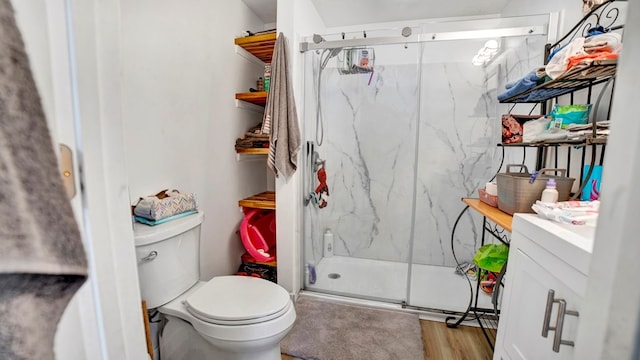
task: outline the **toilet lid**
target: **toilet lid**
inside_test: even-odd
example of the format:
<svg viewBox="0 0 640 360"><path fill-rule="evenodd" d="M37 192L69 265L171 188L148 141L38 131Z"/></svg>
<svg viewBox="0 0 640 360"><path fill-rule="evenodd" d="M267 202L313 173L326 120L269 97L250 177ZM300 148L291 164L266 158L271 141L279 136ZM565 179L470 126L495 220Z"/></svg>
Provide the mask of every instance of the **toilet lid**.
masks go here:
<svg viewBox="0 0 640 360"><path fill-rule="evenodd" d="M185 301L185 306L190 313L201 320L212 323L233 325L248 324L266 321L280 316L290 308L291 304L288 292L279 285L260 278L241 276L223 276L213 278L188 297Z"/></svg>

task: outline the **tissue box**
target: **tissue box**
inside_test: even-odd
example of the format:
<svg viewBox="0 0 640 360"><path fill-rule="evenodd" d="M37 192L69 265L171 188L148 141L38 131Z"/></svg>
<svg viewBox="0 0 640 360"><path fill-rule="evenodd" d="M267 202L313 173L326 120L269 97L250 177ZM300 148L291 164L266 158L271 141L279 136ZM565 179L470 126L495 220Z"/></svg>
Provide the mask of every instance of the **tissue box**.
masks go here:
<svg viewBox="0 0 640 360"><path fill-rule="evenodd" d="M502 116L502 144L518 143L522 142L523 136L523 124L528 121L540 118L540 115L524 115L506 114Z"/></svg>
<svg viewBox="0 0 640 360"><path fill-rule="evenodd" d="M157 194L141 198L135 206L133 210L135 215L150 220L158 220L189 211L197 209L197 202L194 194L190 193L182 193L176 190L169 191L164 190Z"/></svg>

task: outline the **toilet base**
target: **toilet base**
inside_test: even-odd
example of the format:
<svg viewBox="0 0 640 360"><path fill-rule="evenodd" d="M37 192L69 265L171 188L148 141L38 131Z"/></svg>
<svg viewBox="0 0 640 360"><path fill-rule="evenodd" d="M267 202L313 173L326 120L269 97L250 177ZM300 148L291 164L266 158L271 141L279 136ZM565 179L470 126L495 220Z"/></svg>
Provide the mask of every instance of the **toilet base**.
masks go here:
<svg viewBox="0 0 640 360"><path fill-rule="evenodd" d="M280 360L281 356L279 342L268 348L263 348L258 352L228 352L216 347L202 337L187 321L168 315L164 315L165 319L165 324L160 334L160 358L163 360Z"/></svg>

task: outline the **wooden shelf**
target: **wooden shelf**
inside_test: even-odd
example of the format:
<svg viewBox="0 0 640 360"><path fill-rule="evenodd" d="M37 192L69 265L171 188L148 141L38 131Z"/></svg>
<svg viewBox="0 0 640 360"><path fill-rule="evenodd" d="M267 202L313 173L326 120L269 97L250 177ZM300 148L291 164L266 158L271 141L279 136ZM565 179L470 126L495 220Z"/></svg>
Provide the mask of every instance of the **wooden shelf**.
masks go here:
<svg viewBox="0 0 640 360"><path fill-rule="evenodd" d="M275 31L271 33L261 34L239 38L235 38L235 44L241 47L259 59L266 63L270 63L272 58L273 50L277 35Z"/></svg>
<svg viewBox="0 0 640 360"><path fill-rule="evenodd" d="M276 198L275 192L270 191L266 191L246 198L238 201L239 206L251 208L266 209L270 209L275 210L276 208L275 198Z"/></svg>
<svg viewBox="0 0 640 360"><path fill-rule="evenodd" d="M249 92L245 93L237 93L235 97L238 100L246 101L247 102L261 106L265 106L267 98L268 92Z"/></svg>
<svg viewBox="0 0 640 360"><path fill-rule="evenodd" d="M513 231L512 230L512 216L502 211L495 207L488 205L476 198L463 198L462 201L466 204L496 224L503 228L509 232Z"/></svg>
<svg viewBox="0 0 640 360"><path fill-rule="evenodd" d="M268 155L270 149L266 148L244 148L242 149L236 149L237 154L256 155Z"/></svg>

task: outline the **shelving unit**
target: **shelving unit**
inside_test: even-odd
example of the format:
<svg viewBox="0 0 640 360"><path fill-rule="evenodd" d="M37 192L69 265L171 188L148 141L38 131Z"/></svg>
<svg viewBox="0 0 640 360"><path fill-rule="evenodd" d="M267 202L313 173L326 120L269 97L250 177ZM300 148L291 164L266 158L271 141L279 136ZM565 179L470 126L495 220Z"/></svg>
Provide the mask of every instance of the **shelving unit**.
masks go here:
<svg viewBox="0 0 640 360"><path fill-rule="evenodd" d="M598 115L598 106L604 92L611 81L615 80L617 60L595 60L590 65L572 69L557 78L501 101L501 103L541 103L541 113L546 114L547 107L558 102L558 96L571 95L570 102L574 102L574 93L581 90L586 92L586 103L592 103L592 94L593 86L607 82L602 88L593 110L595 120ZM558 168L558 147L567 147L566 158L567 171L571 169L571 155L572 147L581 149L580 183L585 178L589 178L589 174L583 177L583 170L585 166L585 150L588 146L591 150L591 170L596 163L596 147L599 146L600 158L599 165L602 165L608 137L596 135L596 128L594 123L590 133L579 140L527 143L497 144L503 147L529 147L537 149L536 162L536 170L547 166L547 161L556 163L554 168ZM617 0L607 0L592 10L555 44L547 44L545 48L545 61L552 50L561 48L578 36L586 36L589 30L599 25L612 30L622 29L624 25L616 24L620 11L614 6L610 5ZM484 245L487 233L503 243L510 245L510 236L505 232L511 233L513 217L476 199L462 199L466 206L463 212L470 208L483 216L482 230L480 246ZM458 327L470 313L474 315L491 347L497 346L498 355L503 349L499 338L496 345L496 331L491 329L497 327L500 314L500 307L497 303L494 309L477 308L479 281L476 285L475 302L471 301L467 310L460 318L450 317L446 319L447 327ZM509 259L509 272L516 270L513 274L506 273L507 278L516 276L518 268L517 259ZM515 311L520 314L527 314L528 308L520 307ZM502 283L500 275L493 291L499 290ZM548 149L556 149L552 155ZM505 266L501 274L507 270ZM511 288L506 291L516 291ZM523 341L528 342L528 338Z"/></svg>
<svg viewBox="0 0 640 360"><path fill-rule="evenodd" d="M269 246L255 246L271 253L270 262L264 262L255 255L251 256L251 251L247 246L247 252L243 255L239 273L248 276L257 276L277 283L277 264L274 254L276 250L274 233L270 233L270 240L261 241ZM265 63L271 63L276 36L275 32L249 36L235 39L234 43ZM239 200L238 205L243 208L245 215L243 222L250 221L247 217L253 218L256 213L256 209L260 209L260 213L266 213L273 214L276 208L276 194L272 191L265 191ZM270 149L261 145L268 145L269 138L265 135L259 137L254 134L254 136L246 135L240 142L240 146L236 148L236 153L242 155L257 155L266 158ZM260 92L244 92L235 94L235 99L254 105L252 111L258 112L265 107L269 92L262 91ZM244 236L242 240L245 245L253 242ZM253 148L246 148L242 146L261 146Z"/></svg>
<svg viewBox="0 0 640 360"><path fill-rule="evenodd" d="M275 31L274 32L243 37L234 39L235 44L241 47L265 63L270 63L277 35ZM265 209L276 210L275 196L275 192L267 191L244 198L238 201L238 205L245 208ZM257 92L235 93L235 99L264 107L266 104L268 92ZM270 149L263 147L258 148L236 148L237 154L252 155L268 155Z"/></svg>
<svg viewBox="0 0 640 360"><path fill-rule="evenodd" d="M490 222L510 233L512 232L512 226L513 216L506 213L495 207L489 205L476 198L463 198L462 201L474 210L483 216L483 229L488 232L500 241L508 245L510 244L505 241L504 237L496 227L490 226ZM498 322L499 318L499 309L496 313L495 309L487 309L475 307L471 307L468 311L473 313L479 324L488 343L493 347L496 342ZM476 304L479 291L479 287L477 284L476 293ZM480 243L485 244L484 232ZM495 286L502 286L500 284Z"/></svg>
<svg viewBox="0 0 640 360"><path fill-rule="evenodd" d="M597 134L596 119L600 114L598 110L602 96L611 82L611 89L615 86L615 79L617 67L617 59L610 60L595 60L587 66L579 65L557 78L501 101L501 103L541 103L541 114L546 114L548 107L559 102L558 98L563 95L570 95L570 103L574 103L574 93L581 91L586 94L586 103L591 104L594 86L605 83L604 87L600 87L600 92L591 111L593 116L591 132L580 139L574 140L554 140L532 143L498 144L504 147L529 147L536 148L536 170L545 167L551 167L558 168L559 148L565 146L567 177L571 169L571 157L572 147L581 151L580 158L580 176L578 180L581 187L577 192L581 192L585 165L590 163L590 169L597 165L603 165L604 157L608 136ZM621 12L614 3L621 0L606 0L586 14L573 28L554 44L548 44L545 48L545 61L552 51L558 50L577 37L582 36L586 37L591 29L601 26L611 31L623 29L622 18L619 16ZM591 153L591 163L585 160L587 147ZM547 166L547 160L554 162L553 166ZM600 160L596 163L596 155L599 151ZM613 95L613 90L611 90L609 104ZM550 153L550 148L556 151Z"/></svg>
<svg viewBox="0 0 640 360"><path fill-rule="evenodd" d="M462 202L467 205L464 211L470 208L482 215L483 219L482 231L480 247L485 245L486 238L485 235L487 232L499 241L509 246L509 242L504 233L505 231L511 234L513 217L495 207L486 204L477 198L462 198ZM477 307L480 290L480 280L476 281L475 297L469 304L468 308L459 318L451 317L446 318L445 322L448 327L453 328L458 327L471 313L478 323L487 341L493 350L496 341L498 322L500 310ZM500 281L494 287L494 291L499 291ZM481 271L476 271L478 277Z"/></svg>
<svg viewBox="0 0 640 360"><path fill-rule="evenodd" d="M234 39L235 44L241 47L251 54L265 63L270 63L277 36L275 30L274 32L249 36ZM251 92L235 93L235 99L259 106L265 107L268 96L268 92L263 91L259 92ZM268 148L258 147L260 148L236 148L237 154L258 155L268 155Z"/></svg>

